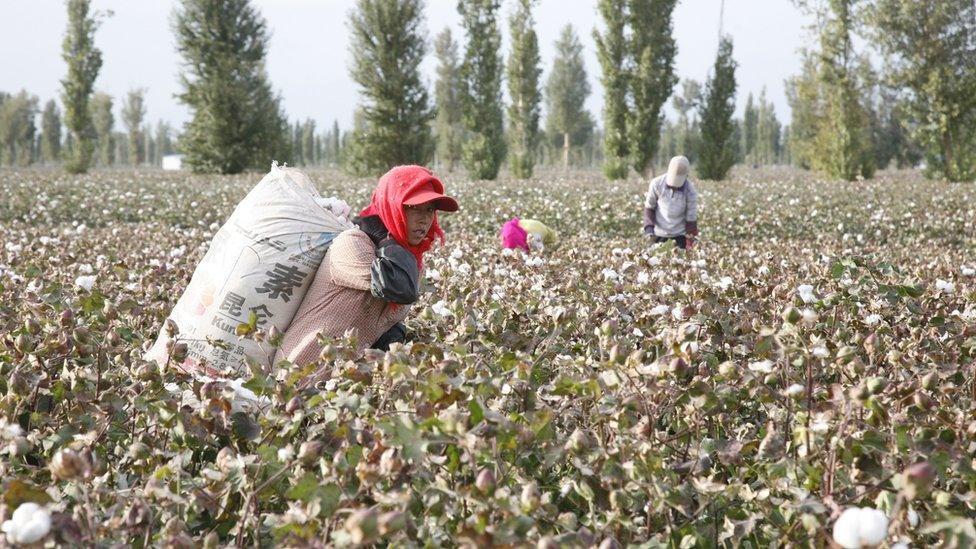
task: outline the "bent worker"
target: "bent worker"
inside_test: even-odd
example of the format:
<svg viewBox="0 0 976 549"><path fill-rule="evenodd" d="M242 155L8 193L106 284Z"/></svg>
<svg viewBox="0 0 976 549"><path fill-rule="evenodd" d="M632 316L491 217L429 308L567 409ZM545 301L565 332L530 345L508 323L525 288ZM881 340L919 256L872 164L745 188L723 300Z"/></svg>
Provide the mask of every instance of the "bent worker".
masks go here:
<svg viewBox="0 0 976 549"><path fill-rule="evenodd" d="M557 233L540 221L532 219L521 219L514 217L503 225L500 234L503 249L522 249L526 251L543 251L546 246L552 246L557 240Z"/></svg>
<svg viewBox="0 0 976 549"><path fill-rule="evenodd" d="M644 221L643 231L645 236L653 239L656 244L674 240L678 248L684 249L693 246L695 238L698 234L697 219L697 192L693 183L689 178L690 165L688 159L682 155L671 159L667 173L654 179L650 182L645 200L643 213Z"/></svg>
<svg viewBox="0 0 976 549"><path fill-rule="evenodd" d="M390 344L404 340L407 332L402 322L419 296L419 282L423 267L423 256L437 240L444 241L444 233L438 222L437 211L458 211L457 200L445 195L443 183L427 169L419 166L397 166L381 177L373 193L371 202L353 221L358 227L341 232L331 244L321 265L283 340L274 362L285 359L302 367L317 360L321 351L317 336L320 332L336 340L352 329L357 341L357 354L368 348L388 350Z"/></svg>

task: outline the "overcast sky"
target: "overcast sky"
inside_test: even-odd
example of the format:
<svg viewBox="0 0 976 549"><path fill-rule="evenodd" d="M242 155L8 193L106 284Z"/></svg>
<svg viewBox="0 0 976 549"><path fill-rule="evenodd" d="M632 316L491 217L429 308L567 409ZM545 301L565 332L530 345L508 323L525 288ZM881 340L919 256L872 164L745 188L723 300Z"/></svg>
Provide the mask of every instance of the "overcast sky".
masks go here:
<svg viewBox="0 0 976 549"><path fill-rule="evenodd" d="M356 0L254 0L268 22L272 34L267 66L274 88L280 92L290 119L311 117L322 126L336 118L343 127L350 127L358 91L348 75L348 14ZM146 87L148 119L154 123L162 118L180 126L188 117L188 110L173 97L179 90L177 78L179 64L170 23L176 0L93 0L94 7L114 13L99 28L95 41L104 54L104 63L95 87L116 97L116 114L121 97L131 88ZM784 79L799 71L799 50L808 38L805 19L788 0L726 0L724 28L733 37L738 71L740 113L750 90L756 94L765 86L782 122L789 118L784 90ZM64 0L2 0L4 19L0 26L0 90L10 92L25 89L41 97L42 104L60 93L60 81L66 70L59 51L66 22ZM573 24L582 40L593 93L586 105L599 120L602 93L592 31L598 20L595 10L596 0L540 0L534 12L546 79L552 59L554 42L563 26ZM718 40L720 0L680 0L673 21L678 44L677 71L680 77L704 80L713 64ZM455 0L427 0L427 29L431 39L446 26L461 36ZM507 48L507 20L515 2L503 0L503 34ZM431 85L435 74L432 51L422 68Z"/></svg>

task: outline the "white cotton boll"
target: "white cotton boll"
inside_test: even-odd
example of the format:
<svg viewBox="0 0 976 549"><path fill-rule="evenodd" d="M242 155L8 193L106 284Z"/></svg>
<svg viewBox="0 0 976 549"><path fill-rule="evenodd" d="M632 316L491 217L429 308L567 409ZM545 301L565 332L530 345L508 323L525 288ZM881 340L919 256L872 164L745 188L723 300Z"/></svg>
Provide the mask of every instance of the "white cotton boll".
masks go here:
<svg viewBox="0 0 976 549"><path fill-rule="evenodd" d="M90 292L93 288L96 281L96 276L92 275L85 276L80 276L76 278L75 283L76 286Z"/></svg>
<svg viewBox="0 0 976 549"><path fill-rule="evenodd" d="M810 309L806 308L802 310L801 309L801 313L803 321L809 323L815 323L819 319L819 315L814 311Z"/></svg>
<svg viewBox="0 0 976 549"><path fill-rule="evenodd" d="M919 525L920 521L920 517L918 513L913 509L909 509L907 513L908 522L911 528L915 528Z"/></svg>
<svg viewBox="0 0 976 549"><path fill-rule="evenodd" d="M760 275L766 275L770 273L768 266L764 265L762 265L757 269L757 273Z"/></svg>
<svg viewBox="0 0 976 549"><path fill-rule="evenodd" d="M457 260L462 258L464 254L463 253L459 248L455 248L451 253L449 257L453 259Z"/></svg>
<svg viewBox="0 0 976 549"><path fill-rule="evenodd" d="M658 316L666 314L670 309L669 305L662 304L656 306L649 311L651 315Z"/></svg>
<svg viewBox="0 0 976 549"><path fill-rule="evenodd" d="M461 263L456 266L455 270L460 274L465 275L465 276L470 275L472 269L470 265L466 263Z"/></svg>
<svg viewBox="0 0 976 549"><path fill-rule="evenodd" d="M753 362L748 365L748 369L752 371L767 374L772 373L774 364L771 360L763 360L761 361Z"/></svg>
<svg viewBox="0 0 976 549"><path fill-rule="evenodd" d="M808 304L816 302L817 298L813 292L813 285L804 284L797 288L797 292L803 302Z"/></svg>
<svg viewBox="0 0 976 549"><path fill-rule="evenodd" d="M636 280L638 284L645 284L649 283L650 279L649 275L646 271L642 271L637 275Z"/></svg>
<svg viewBox="0 0 976 549"><path fill-rule="evenodd" d="M444 300L440 300L431 306L432 311L439 316L444 317L450 316L453 314L447 306Z"/></svg>
<svg viewBox="0 0 976 549"><path fill-rule="evenodd" d="M436 269L431 268L431 269L426 270L426 275L428 279L435 281L440 280L441 276L440 272Z"/></svg>
<svg viewBox="0 0 976 549"><path fill-rule="evenodd" d="M801 395L805 392L805 388L802 384L794 383L788 387L785 391L786 396L793 397Z"/></svg>
<svg viewBox="0 0 976 549"><path fill-rule="evenodd" d="M602 270L602 274L605 281L617 280L619 276L617 272L610 268L605 268Z"/></svg>
<svg viewBox="0 0 976 549"><path fill-rule="evenodd" d="M683 308L680 304L671 309L671 316L676 320L680 321L685 319Z"/></svg>
<svg viewBox="0 0 976 549"><path fill-rule="evenodd" d="M14 254L22 252L23 246L19 244L15 244L11 242L7 242L5 245L5 249L9 252Z"/></svg>
<svg viewBox="0 0 976 549"><path fill-rule="evenodd" d="M632 334L637 337L644 337L644 333L638 328L634 328Z"/></svg>
<svg viewBox="0 0 976 549"><path fill-rule="evenodd" d="M651 266L659 266L662 262L660 258L655 256L648 259L648 264Z"/></svg>
<svg viewBox="0 0 976 549"><path fill-rule="evenodd" d="M965 266L964 265L961 269L961 274L964 276L971 277L976 276L976 268L969 267Z"/></svg>
<svg viewBox="0 0 976 549"><path fill-rule="evenodd" d="M292 444L289 444L284 447L277 450L277 457L279 461L284 462L289 461L294 458L295 454L294 448Z"/></svg>
<svg viewBox="0 0 976 549"><path fill-rule="evenodd" d="M541 257L535 256L530 257L526 256L525 262L526 266L531 267L538 267L543 265L544 261Z"/></svg>
<svg viewBox="0 0 976 549"><path fill-rule="evenodd" d="M869 314L864 320L867 325L872 326L878 324L882 319L881 315L875 314Z"/></svg>
<svg viewBox="0 0 976 549"><path fill-rule="evenodd" d="M826 347L821 345L813 348L812 353L814 357L821 358L825 358L829 356L829 352Z"/></svg>
<svg viewBox="0 0 976 549"><path fill-rule="evenodd" d="M846 549L858 549L868 547L875 547L881 544L887 536L888 518L882 511L870 508L852 508L845 510L835 523L833 530L833 540Z"/></svg>
<svg viewBox="0 0 976 549"><path fill-rule="evenodd" d="M664 285L661 289L660 291L661 295L669 295L673 293L674 292L674 288L670 285Z"/></svg>
<svg viewBox="0 0 976 549"><path fill-rule="evenodd" d="M47 535L51 528L51 516L47 509L33 502L26 502L17 507L10 520L4 521L2 525L2 530L6 535L8 542L12 544L29 544L36 543Z"/></svg>
<svg viewBox="0 0 976 549"><path fill-rule="evenodd" d="M940 279L936 280L936 289L943 293L947 294L951 294L955 292L955 287L954 283Z"/></svg>
<svg viewBox="0 0 976 549"><path fill-rule="evenodd" d="M907 543L903 542L900 542L890 545L890 549L910 549L910 547Z"/></svg>
<svg viewBox="0 0 976 549"><path fill-rule="evenodd" d="M733 285L734 281L731 277L726 276L721 278L715 285L724 291L729 289Z"/></svg>
<svg viewBox="0 0 976 549"><path fill-rule="evenodd" d="M186 245L171 249L168 255L171 258L175 258L180 257L185 254Z"/></svg>

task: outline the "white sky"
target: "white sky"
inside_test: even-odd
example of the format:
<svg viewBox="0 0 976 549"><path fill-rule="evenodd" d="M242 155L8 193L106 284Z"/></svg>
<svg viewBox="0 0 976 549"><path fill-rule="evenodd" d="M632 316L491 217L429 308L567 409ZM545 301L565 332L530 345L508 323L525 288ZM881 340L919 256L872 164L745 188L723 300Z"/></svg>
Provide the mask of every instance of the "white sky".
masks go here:
<svg viewBox="0 0 976 549"><path fill-rule="evenodd" d="M348 75L348 40L346 22L355 0L254 0L268 21L272 34L267 66L274 88L282 94L289 119L312 117L322 127L337 119L342 127L350 127L358 91ZM179 67L170 22L176 0L94 0L95 9L112 11L97 33L96 44L103 51L104 63L95 87L116 97L116 113L125 91L137 87L147 88L148 121L163 119L180 126L188 117L188 110L173 97L179 90L177 78ZM800 70L798 50L808 38L805 19L788 0L726 0L725 31L733 36L738 72L740 114L749 91L758 95L764 85L781 121L787 120L789 111L784 92L784 79ZM42 103L60 94L60 81L66 70L59 51L66 22L64 0L0 0L3 21L0 26L0 90L14 92L24 89L39 96ZM571 22L584 44L587 68L593 92L587 104L597 121L600 117L602 94L592 32L597 23L596 0L539 0L535 12L536 28L540 41L545 80L552 60L553 44L563 26ZM677 70L680 77L704 81L715 59L720 0L679 0L674 24L678 45ZM427 27L431 40L447 25L458 38L461 34L455 0L427 0ZM433 45L423 68L429 84L434 83ZM503 35L507 44L507 20L515 2L503 0Z"/></svg>

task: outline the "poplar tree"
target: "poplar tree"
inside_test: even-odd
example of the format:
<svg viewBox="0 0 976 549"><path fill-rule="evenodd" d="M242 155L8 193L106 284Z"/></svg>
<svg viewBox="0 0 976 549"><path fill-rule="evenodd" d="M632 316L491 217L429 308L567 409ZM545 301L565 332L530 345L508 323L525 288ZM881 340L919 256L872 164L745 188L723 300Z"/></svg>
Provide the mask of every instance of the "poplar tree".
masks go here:
<svg viewBox="0 0 976 549"><path fill-rule="evenodd" d="M697 166L698 173L703 179L724 180L736 160L738 145L733 117L737 84L735 75L737 64L733 56L733 45L730 38L724 36L720 42L716 59L711 76L706 85L703 99L700 105L701 138Z"/></svg>
<svg viewBox="0 0 976 549"><path fill-rule="evenodd" d="M463 132L461 125L462 110L461 101L460 62L458 56L457 45L452 36L450 29L446 28L437 37L434 44L437 63L437 77L435 88L436 115L434 124L436 141L436 157L440 165L446 167L449 172L453 172L460 160Z"/></svg>
<svg viewBox="0 0 976 549"><path fill-rule="evenodd" d="M187 165L197 172L237 173L249 168L266 170L272 160L287 160L290 156L287 118L282 110L280 97L273 93L264 67L269 38L266 22L249 0L182 0L173 17L178 53L183 57L183 69L180 78L184 90L178 97L191 109L191 119L185 124L181 144Z"/></svg>
<svg viewBox="0 0 976 549"><path fill-rule="evenodd" d="M34 145L37 132L35 120L38 109L38 98L24 91L15 95L7 97L0 104L0 162L7 165L25 167L31 164L34 158Z"/></svg>
<svg viewBox="0 0 976 549"><path fill-rule="evenodd" d="M742 153L747 163L755 163L755 152L758 133L758 121L759 115L752 92L749 92L744 110L742 139L743 138Z"/></svg>
<svg viewBox="0 0 976 549"><path fill-rule="evenodd" d="M562 151L562 164L564 169L568 169L570 152L574 137L582 129L593 124L585 107L585 101L591 92L585 68L582 45L571 25L567 24L563 29L555 45L555 56L546 86L547 132L554 137L558 137Z"/></svg>
<svg viewBox="0 0 976 549"><path fill-rule="evenodd" d="M678 79L674 71L674 59L678 50L672 31L672 16L677 0L629 0L628 20L630 25L629 54L632 61L629 79L633 103L627 127L631 145L631 164L638 173L648 176L659 142L662 118L662 108L669 98Z"/></svg>
<svg viewBox="0 0 976 549"><path fill-rule="evenodd" d="M517 8L512 13L509 19L512 48L508 58L508 95L511 102L508 107L508 134L509 138L508 159L513 176L519 179L530 179L536 161L535 157L539 141L539 107L542 97L539 87L539 80L542 75L541 60L539 56L539 40L533 27L532 6L536 0L518 0Z"/></svg>
<svg viewBox="0 0 976 549"><path fill-rule="evenodd" d="M115 159L115 145L113 139L114 124L113 105L113 98L105 92L96 92L90 104L97 143L98 161L101 166L106 167L111 166Z"/></svg>
<svg viewBox="0 0 976 549"><path fill-rule="evenodd" d="M829 176L851 180L861 176L868 178L873 175L874 167L868 122L854 70L853 35L855 0L829 0L830 11L820 37L820 73L819 80L822 87L823 117L814 139L813 167Z"/></svg>
<svg viewBox="0 0 976 549"><path fill-rule="evenodd" d="M954 181L976 179L976 57L976 5L970 0L877 0L869 14L871 37L885 55L889 84L902 91L898 105L913 138L924 154L928 175ZM899 163L911 163L914 152L909 148L900 154Z"/></svg>
<svg viewBox="0 0 976 549"><path fill-rule="evenodd" d="M55 100L51 99L46 104L42 114L41 157L43 162L48 164L58 162L61 157L61 143L62 129L61 114L59 109Z"/></svg>
<svg viewBox="0 0 976 549"><path fill-rule="evenodd" d="M494 180L505 157L506 149L503 122L501 39L497 21L497 14L501 0L459 0L458 9L466 35L465 55L461 68L462 94L462 120L466 133L466 139L462 147L462 161L472 179Z"/></svg>
<svg viewBox="0 0 976 549"><path fill-rule="evenodd" d="M315 165L317 160L315 146L315 123L312 119L307 119L302 126L302 135L301 144L302 156L305 165Z"/></svg>
<svg viewBox="0 0 976 549"><path fill-rule="evenodd" d="M146 112L145 101L145 90L141 88L130 90L123 101L121 112L122 123L128 137L127 143L128 147L128 157L132 165L140 165L146 162L147 152L145 146L145 137L142 128Z"/></svg>
<svg viewBox="0 0 976 549"><path fill-rule="evenodd" d="M358 0L348 20L352 35L350 50L352 57L351 76L360 88L361 98L359 109L362 113L364 129L355 135L350 168L357 174L380 174L398 164L428 164L433 154L433 141L429 123L433 116L429 103L428 93L420 74L420 65L427 51L423 0Z"/></svg>
<svg viewBox="0 0 976 549"><path fill-rule="evenodd" d="M65 111L65 121L69 134L71 146L68 152L69 156L64 163L65 170L70 173L84 173L88 170L94 150L94 131L88 102L93 92L94 84L102 65L102 53L94 44L94 37L99 24L97 14L91 10L90 0L66 0L68 25L62 45L62 56L68 67L68 73L62 81L62 101Z"/></svg>
<svg viewBox="0 0 976 549"><path fill-rule="evenodd" d="M672 129L675 133L674 138L675 153L686 156L693 164L697 159L700 136L699 132L698 121L694 116L702 101L702 95L701 84L692 79L682 80L681 93L674 96L671 103L678 114L678 120ZM668 161L673 155L655 155L661 160L661 164ZM658 147L658 151L662 145L668 124L665 119L662 131L662 142Z"/></svg>
<svg viewBox="0 0 976 549"><path fill-rule="evenodd" d="M627 0L598 0L597 8L604 25L603 33L594 30L594 38L596 43L598 58L602 69L601 80L604 92L604 103L603 110L604 132L603 144L604 154L603 172L607 178L613 180L622 179L627 176L628 162L630 154L627 132L628 109L627 102L628 87L625 63L627 56L627 46L625 35L627 20Z"/></svg>
<svg viewBox="0 0 976 549"><path fill-rule="evenodd" d="M509 96L511 102L508 109L509 133L509 161L512 175L519 179L526 179L532 176L539 137L539 127L541 95L540 91L541 63L537 36L533 27L532 6L535 0L518 0L517 8L510 16L511 51L507 67Z"/></svg>

